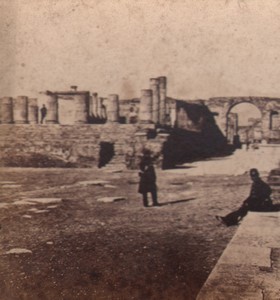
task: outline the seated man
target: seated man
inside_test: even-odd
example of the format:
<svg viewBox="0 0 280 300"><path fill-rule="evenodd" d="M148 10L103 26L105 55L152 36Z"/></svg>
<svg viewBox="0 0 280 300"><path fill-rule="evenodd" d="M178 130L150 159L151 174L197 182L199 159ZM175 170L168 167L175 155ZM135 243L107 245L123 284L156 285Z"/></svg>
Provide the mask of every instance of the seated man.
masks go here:
<svg viewBox="0 0 280 300"><path fill-rule="evenodd" d="M240 220L246 215L248 211L266 211L270 210L272 206L272 202L270 196L272 191L268 184L267 184L260 178L259 173L257 169L250 169L250 176L253 182L251 188L250 194L248 198L244 201L241 207L237 210L223 217L219 216L215 217L224 224L228 226L237 225Z"/></svg>

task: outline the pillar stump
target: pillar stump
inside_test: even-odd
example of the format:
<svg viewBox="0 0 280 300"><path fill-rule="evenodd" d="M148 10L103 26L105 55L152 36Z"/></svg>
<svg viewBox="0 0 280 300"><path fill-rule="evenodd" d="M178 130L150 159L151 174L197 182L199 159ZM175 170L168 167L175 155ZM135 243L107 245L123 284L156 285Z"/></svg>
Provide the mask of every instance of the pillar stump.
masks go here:
<svg viewBox="0 0 280 300"><path fill-rule="evenodd" d="M74 95L75 109L75 118L74 123L77 124L84 124L88 123L89 108L88 101L88 95L85 93L81 94L78 94Z"/></svg>
<svg viewBox="0 0 280 300"><path fill-rule="evenodd" d="M145 89L141 90L140 108L139 113L139 119L140 123L148 124L153 122L152 119L152 103L153 99L152 98L153 94L151 89Z"/></svg>
<svg viewBox="0 0 280 300"><path fill-rule="evenodd" d="M108 98L106 110L107 112L107 122L111 123L118 122L119 122L119 98L117 94L110 94Z"/></svg>
<svg viewBox="0 0 280 300"><path fill-rule="evenodd" d="M37 99L35 98L29 98L28 101L28 123L31 124L37 124L38 122L38 106Z"/></svg>
<svg viewBox="0 0 280 300"><path fill-rule="evenodd" d="M159 79L157 78L151 78L150 81L150 88L152 91L152 120L155 124L159 123L159 116L160 104L159 85Z"/></svg>
<svg viewBox="0 0 280 300"><path fill-rule="evenodd" d="M13 100L13 111L14 123L17 124L27 124L28 120L28 98L25 96L19 96Z"/></svg>
<svg viewBox="0 0 280 300"><path fill-rule="evenodd" d="M159 123L163 125L165 124L166 116L166 94L167 78L164 76L158 78L159 80L159 93L160 97L159 112Z"/></svg>
<svg viewBox="0 0 280 300"><path fill-rule="evenodd" d="M10 97L3 97L1 100L1 123L4 124L9 124L13 123L13 99Z"/></svg>
<svg viewBox="0 0 280 300"><path fill-rule="evenodd" d="M47 95L46 108L47 106L46 124L57 124L58 122L58 96L55 94L50 94L52 95Z"/></svg>

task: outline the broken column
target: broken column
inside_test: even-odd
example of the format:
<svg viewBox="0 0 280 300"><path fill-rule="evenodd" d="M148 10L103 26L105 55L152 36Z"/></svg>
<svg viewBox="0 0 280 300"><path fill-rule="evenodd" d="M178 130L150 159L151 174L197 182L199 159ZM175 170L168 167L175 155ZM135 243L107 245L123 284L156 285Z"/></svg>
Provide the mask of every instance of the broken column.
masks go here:
<svg viewBox="0 0 280 300"><path fill-rule="evenodd" d="M28 123L31 124L37 124L38 122L38 106L37 99L35 98L29 98L28 101Z"/></svg>
<svg viewBox="0 0 280 300"><path fill-rule="evenodd" d="M159 94L160 98L159 109L159 123L163 125L165 124L166 114L166 92L167 78L164 76L162 76L158 78L159 80Z"/></svg>
<svg viewBox="0 0 280 300"><path fill-rule="evenodd" d="M107 116L107 122L119 122L119 98L117 94L113 94L109 95L106 108Z"/></svg>
<svg viewBox="0 0 280 300"><path fill-rule="evenodd" d="M13 99L10 97L3 97L1 100L1 123L4 124L9 124L13 123Z"/></svg>
<svg viewBox="0 0 280 300"><path fill-rule="evenodd" d="M28 98L25 96L19 96L16 98L14 98L13 103L13 111L14 123L17 124L26 124L28 121Z"/></svg>
<svg viewBox="0 0 280 300"><path fill-rule="evenodd" d="M47 105L46 123L47 124L57 124L58 122L58 96L55 94L47 94L46 107Z"/></svg>
<svg viewBox="0 0 280 300"><path fill-rule="evenodd" d="M155 124L159 123L159 113L160 103L159 86L159 79L157 78L151 78L150 81L150 88L152 91L152 120Z"/></svg>
<svg viewBox="0 0 280 300"><path fill-rule="evenodd" d="M99 118L103 118L103 99L102 97L98 97L97 100L97 117Z"/></svg>
<svg viewBox="0 0 280 300"><path fill-rule="evenodd" d="M85 93L78 93L74 95L75 111L75 118L74 123L79 124L84 124L88 123L89 106L88 103L88 93L84 92Z"/></svg>
<svg viewBox="0 0 280 300"><path fill-rule="evenodd" d="M153 93L151 89L145 89L141 90L140 108L139 115L139 119L140 123L152 123L152 109Z"/></svg>
<svg viewBox="0 0 280 300"><path fill-rule="evenodd" d="M176 101L173 100L173 101L169 103L170 111L170 126L175 127L176 125L176 119L177 115L176 106Z"/></svg>
<svg viewBox="0 0 280 300"><path fill-rule="evenodd" d="M98 94L96 93L92 93L91 99L90 112L92 116L96 118L97 116L98 118L98 110L97 112L98 106Z"/></svg>

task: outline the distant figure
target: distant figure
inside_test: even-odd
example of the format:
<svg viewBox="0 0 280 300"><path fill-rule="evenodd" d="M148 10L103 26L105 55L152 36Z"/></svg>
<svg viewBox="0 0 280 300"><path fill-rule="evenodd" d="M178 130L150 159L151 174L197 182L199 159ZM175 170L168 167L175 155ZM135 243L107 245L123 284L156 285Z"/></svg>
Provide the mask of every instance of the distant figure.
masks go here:
<svg viewBox="0 0 280 300"><path fill-rule="evenodd" d="M139 177L140 176L139 188L138 192L142 194L143 198L143 203L144 207L148 207L148 193L151 193L152 197L153 206L159 206L157 199L156 175L154 167L150 155L146 154L145 154L142 159L140 165Z"/></svg>
<svg viewBox="0 0 280 300"><path fill-rule="evenodd" d="M250 141L248 139L246 142L246 151L248 151L250 147Z"/></svg>
<svg viewBox="0 0 280 300"><path fill-rule="evenodd" d="M216 216L216 218L224 224L228 226L237 225L239 221L241 221L246 215L248 211L269 211L272 206L272 202L270 196L272 191L268 184L266 183L260 178L258 170L254 168L250 170L250 175L252 182L251 189L249 197L244 201L241 207L237 210L229 214L224 217Z"/></svg>
<svg viewBox="0 0 280 300"><path fill-rule="evenodd" d="M137 123L137 114L136 110L134 106L131 106L129 109L128 122L129 124L133 124Z"/></svg>
<svg viewBox="0 0 280 300"><path fill-rule="evenodd" d="M40 108L41 115L41 119L40 123L43 124L44 121L47 114L47 108L46 108L44 103L41 109Z"/></svg>

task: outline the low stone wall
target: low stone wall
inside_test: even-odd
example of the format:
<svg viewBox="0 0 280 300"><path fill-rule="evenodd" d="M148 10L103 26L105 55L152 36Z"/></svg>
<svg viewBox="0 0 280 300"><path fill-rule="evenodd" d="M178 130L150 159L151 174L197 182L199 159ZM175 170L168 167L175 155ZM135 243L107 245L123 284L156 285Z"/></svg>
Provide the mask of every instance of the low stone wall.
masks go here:
<svg viewBox="0 0 280 300"><path fill-rule="evenodd" d="M100 159L101 148L101 143L105 144L113 145L114 151L114 155L121 157L124 164L126 154L130 152L135 152L135 148L139 149L146 143L147 139L139 139L135 133L139 131L147 130L149 126L142 126L134 124L97 124L91 125L87 124L79 125L6 125L2 124L0 127L0 154L2 166L24 166L28 160L27 166L43 166L45 161L46 167L52 160L51 166L83 166L87 167L94 166L98 166ZM34 162L39 159L39 165L38 164Z"/></svg>

